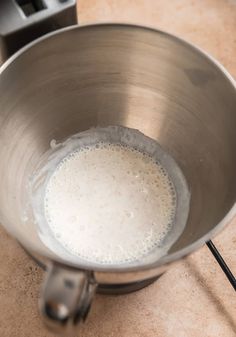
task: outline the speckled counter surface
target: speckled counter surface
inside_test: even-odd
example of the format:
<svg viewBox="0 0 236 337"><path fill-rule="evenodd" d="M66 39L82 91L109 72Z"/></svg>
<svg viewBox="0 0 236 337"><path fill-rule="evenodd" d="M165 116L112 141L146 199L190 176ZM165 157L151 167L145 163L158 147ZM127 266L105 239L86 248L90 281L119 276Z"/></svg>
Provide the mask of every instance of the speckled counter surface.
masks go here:
<svg viewBox="0 0 236 337"><path fill-rule="evenodd" d="M228 282L207 248L204 247L197 252L181 261L155 283L147 288L135 293L124 296L117 297L97 295L88 319L73 336L90 337L197 337L236 337L236 294ZM170 0L80 0L78 8L79 18L81 24L106 21L127 22L153 26L178 35L206 50L215 57L236 77L236 0ZM43 277L43 272L25 254L15 241L8 236L0 226L0 337L50 337L54 335L46 330L41 322L37 309L40 284ZM215 240L215 242L236 275L236 218Z"/></svg>

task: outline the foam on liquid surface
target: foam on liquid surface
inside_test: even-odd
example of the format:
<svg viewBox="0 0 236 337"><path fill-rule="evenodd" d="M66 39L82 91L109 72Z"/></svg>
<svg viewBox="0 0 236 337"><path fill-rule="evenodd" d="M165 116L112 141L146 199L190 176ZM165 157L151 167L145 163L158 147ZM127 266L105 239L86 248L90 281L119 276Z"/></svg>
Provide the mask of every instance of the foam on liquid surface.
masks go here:
<svg viewBox="0 0 236 337"><path fill-rule="evenodd" d="M72 151L61 160L50 177L45 188L44 205L45 218L56 239L69 253L85 260L100 264L118 264L136 261L147 255L157 247L161 247L164 239L172 228L176 210L176 194L174 186L164 167L153 157L129 146L101 141L92 145L82 147ZM158 255L164 255L166 251L163 246L163 253Z"/></svg>

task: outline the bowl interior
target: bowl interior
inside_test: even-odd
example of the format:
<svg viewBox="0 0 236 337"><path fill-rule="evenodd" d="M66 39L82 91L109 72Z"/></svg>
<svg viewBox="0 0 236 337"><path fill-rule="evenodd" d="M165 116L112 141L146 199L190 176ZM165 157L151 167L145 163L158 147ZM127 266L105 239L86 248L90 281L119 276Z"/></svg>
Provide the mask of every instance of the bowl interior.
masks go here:
<svg viewBox="0 0 236 337"><path fill-rule="evenodd" d="M184 232L171 249L170 253L178 251L192 244L214 229L234 205L236 194L236 158L235 154L236 136L235 130L236 120L235 108L236 104L235 88L228 75L206 56L184 42L161 32L136 26L110 24L66 29L49 37L40 39L11 60L2 70L0 77L0 155L2 159L0 163L0 214L2 223L26 248L48 255L52 254L38 239L37 226L30 221L23 222L28 180L41 157L48 150L51 139L61 140L94 126L121 125L137 129L157 141L177 162L184 174L191 192L191 201L189 217Z"/></svg>

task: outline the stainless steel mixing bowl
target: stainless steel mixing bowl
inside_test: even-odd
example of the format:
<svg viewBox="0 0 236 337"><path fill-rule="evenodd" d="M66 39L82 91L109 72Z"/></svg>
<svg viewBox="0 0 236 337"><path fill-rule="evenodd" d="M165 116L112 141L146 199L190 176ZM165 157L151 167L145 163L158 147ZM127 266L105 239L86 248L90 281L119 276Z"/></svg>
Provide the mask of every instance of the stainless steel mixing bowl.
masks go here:
<svg viewBox="0 0 236 337"><path fill-rule="evenodd" d="M236 93L234 81L222 66L200 50L178 38L156 30L137 26L116 24L103 24L87 26L66 28L41 38L19 51L2 66L0 74L0 220L3 225L30 253L46 263L49 267L47 281L44 287L41 308L51 326L73 324L86 316L96 284L123 284L148 279L161 274L175 261L192 252L201 246L227 223L235 213L236 185L236 131ZM28 180L41 157L48 150L51 139L61 140L73 134L97 125L104 126L113 124L138 129L161 144L179 164L187 180L191 193L191 203L188 221L184 232L165 257L149 265L139 265L132 267L121 265L112 268L92 266L88 263L74 264L56 256L41 242L36 225L29 219L23 222L26 199L26 188Z"/></svg>

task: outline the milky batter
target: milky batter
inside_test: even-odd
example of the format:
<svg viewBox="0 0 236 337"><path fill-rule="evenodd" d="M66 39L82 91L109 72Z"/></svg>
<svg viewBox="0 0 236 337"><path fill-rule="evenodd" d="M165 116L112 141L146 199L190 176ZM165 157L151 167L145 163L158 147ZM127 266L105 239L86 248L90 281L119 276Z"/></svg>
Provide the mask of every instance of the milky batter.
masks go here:
<svg viewBox="0 0 236 337"><path fill-rule="evenodd" d="M125 145L106 142L99 142L92 145L79 148L66 155L59 163L48 181L45 189L44 204L45 218L56 239L69 253L91 262L102 264L116 264L137 261L157 247L160 247L164 239L172 228L176 209L176 194L174 186L164 167L151 156L129 146Z"/></svg>

